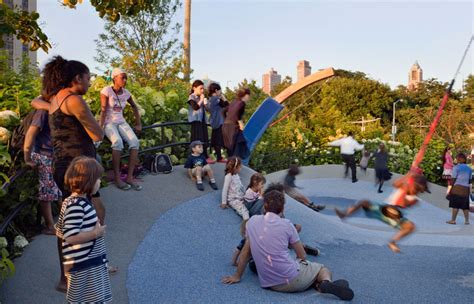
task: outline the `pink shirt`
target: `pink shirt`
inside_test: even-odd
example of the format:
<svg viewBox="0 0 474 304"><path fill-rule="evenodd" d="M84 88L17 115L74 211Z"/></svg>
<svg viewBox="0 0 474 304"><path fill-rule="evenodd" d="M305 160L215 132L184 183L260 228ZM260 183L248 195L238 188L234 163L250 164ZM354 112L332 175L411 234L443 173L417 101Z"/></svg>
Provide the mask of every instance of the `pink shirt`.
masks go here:
<svg viewBox="0 0 474 304"><path fill-rule="evenodd" d="M250 246L251 253L256 265L258 271L258 275L261 287L265 288L288 283L298 276L298 265L296 261L290 257L288 246L299 241L299 236L294 226L289 220L282 218L279 215L269 212L264 215L256 215L250 218L246 226L247 236Z"/></svg>
<svg viewBox="0 0 474 304"><path fill-rule="evenodd" d="M107 102L108 100L107 107L105 117L105 124L111 123L120 124L125 122L125 119L123 115L123 111L126 105L128 100L131 96L130 92L123 87L121 94L116 93L111 86L107 86L101 90L101 94L107 97Z"/></svg>
<svg viewBox="0 0 474 304"><path fill-rule="evenodd" d="M445 169L452 169L454 167L453 162L453 160L450 152L446 152L445 155L445 161L443 167Z"/></svg>

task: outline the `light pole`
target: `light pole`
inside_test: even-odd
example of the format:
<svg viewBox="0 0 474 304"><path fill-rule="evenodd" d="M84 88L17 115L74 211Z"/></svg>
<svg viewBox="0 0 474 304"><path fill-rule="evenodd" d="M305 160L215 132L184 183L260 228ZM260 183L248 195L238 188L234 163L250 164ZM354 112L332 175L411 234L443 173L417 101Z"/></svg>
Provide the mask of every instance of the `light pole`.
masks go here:
<svg viewBox="0 0 474 304"><path fill-rule="evenodd" d="M393 104L393 110L392 127L392 141L395 141L395 136L397 132L397 128L395 123L396 105L399 102L404 100L402 99L397 99Z"/></svg>

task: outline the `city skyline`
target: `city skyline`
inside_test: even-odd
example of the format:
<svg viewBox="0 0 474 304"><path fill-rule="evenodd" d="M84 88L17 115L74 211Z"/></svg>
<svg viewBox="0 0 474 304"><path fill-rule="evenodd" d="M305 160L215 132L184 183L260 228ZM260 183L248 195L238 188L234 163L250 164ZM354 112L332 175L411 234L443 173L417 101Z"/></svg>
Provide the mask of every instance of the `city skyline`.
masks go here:
<svg viewBox="0 0 474 304"><path fill-rule="evenodd" d="M399 85L407 85L407 71L417 60L424 69L424 79L436 78L446 82L450 80L469 38L473 32L473 4L469 2L448 3L430 2L417 2L383 3L351 1L328 2L324 1L275 1L270 6L268 1L251 2L245 1L194 1L192 9L191 48L192 78L197 79L206 76L232 88L244 79L255 80L262 86L262 73L272 67L276 69L282 77L289 76L296 82L295 63L302 59L309 60L314 71L329 67L363 72L373 79L389 84L393 88ZM50 54L38 53L40 65L55 54L84 61L94 72L97 65L92 58L96 55L94 39L103 31L104 21L99 18L93 8L87 3L78 6L78 10L67 10L54 1L38 0L38 7L45 30L54 45ZM456 88L460 88L462 79L473 73L473 62L471 52L456 82ZM81 26L80 38L61 30L64 23ZM183 13L181 9L175 18L182 23ZM182 41L182 30L177 37Z"/></svg>

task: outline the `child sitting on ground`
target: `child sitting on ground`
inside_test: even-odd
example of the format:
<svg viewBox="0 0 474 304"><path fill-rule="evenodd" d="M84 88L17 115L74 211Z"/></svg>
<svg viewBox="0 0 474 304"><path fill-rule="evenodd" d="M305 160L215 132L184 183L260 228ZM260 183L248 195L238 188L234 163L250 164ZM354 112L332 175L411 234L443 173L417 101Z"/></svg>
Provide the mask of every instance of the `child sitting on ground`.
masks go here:
<svg viewBox="0 0 474 304"><path fill-rule="evenodd" d="M305 196L303 194L296 190L298 188L295 184L296 175L300 174L300 170L298 166L294 164L291 164L283 183L285 188L284 191L291 197L297 201L301 203L315 211L318 212L322 211L325 207L325 205L317 205L312 202Z"/></svg>
<svg viewBox="0 0 474 304"><path fill-rule="evenodd" d="M190 146L192 153L188 157L184 166L184 168L188 169L188 174L192 180L196 181L196 186L198 190L203 191L204 189L202 179L207 175L209 178L209 183L212 189L217 190L218 188L214 176L213 172L206 159L203 153L203 143L200 141L192 141Z"/></svg>
<svg viewBox="0 0 474 304"><path fill-rule="evenodd" d="M256 173L251 176L250 181L244 196L244 206L248 209L250 217L254 215L259 215L264 213L263 206L263 188L266 181L265 177L261 173Z"/></svg>
<svg viewBox="0 0 474 304"><path fill-rule="evenodd" d="M110 280L107 266L106 247L104 237L106 226L102 226L99 221L94 206L88 198L97 192L100 186L100 179L103 173L103 168L94 158L79 156L72 161L65 174L65 186L70 190L71 195L63 201L61 210L56 227L56 234L62 242L62 260L67 281L67 293L66 298L68 303L104 303L112 300Z"/></svg>
<svg viewBox="0 0 474 304"><path fill-rule="evenodd" d="M241 181L239 174L242 165L242 161L237 157L230 157L227 162L225 172L224 186L223 187L221 202L221 208L227 208L228 205L233 208L236 212L238 214L245 220L249 220L249 213L248 209L244 206L244 188Z"/></svg>
<svg viewBox="0 0 474 304"><path fill-rule="evenodd" d="M401 249L396 245L400 239L412 233L415 229L414 223L405 218L399 208L404 208L412 206L418 202L419 198L416 196L418 193L429 192L426 178L418 171L413 170L403 177L395 181L392 185L396 188L387 200L387 204L381 204L373 203L367 200L362 200L350 207L345 211L341 211L335 208L336 214L342 219L346 218L361 208L363 209L367 217L377 219L385 223L394 228L399 230L388 243L388 247L394 252L399 253Z"/></svg>

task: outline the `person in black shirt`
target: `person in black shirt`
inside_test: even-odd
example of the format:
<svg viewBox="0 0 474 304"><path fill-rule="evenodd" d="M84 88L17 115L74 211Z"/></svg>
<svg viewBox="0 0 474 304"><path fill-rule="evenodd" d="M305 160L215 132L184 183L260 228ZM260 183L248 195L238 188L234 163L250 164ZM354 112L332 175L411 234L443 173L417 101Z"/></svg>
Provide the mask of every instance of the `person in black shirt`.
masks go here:
<svg viewBox="0 0 474 304"><path fill-rule="evenodd" d="M196 181L196 185L198 190L203 191L204 189L202 181L202 178L207 175L210 181L210 186L215 190L219 189L218 188L215 181L213 172L206 159L203 153L203 143L200 141L192 141L190 146L192 153L188 157L184 166L184 168L188 169L188 173L191 179Z"/></svg>

